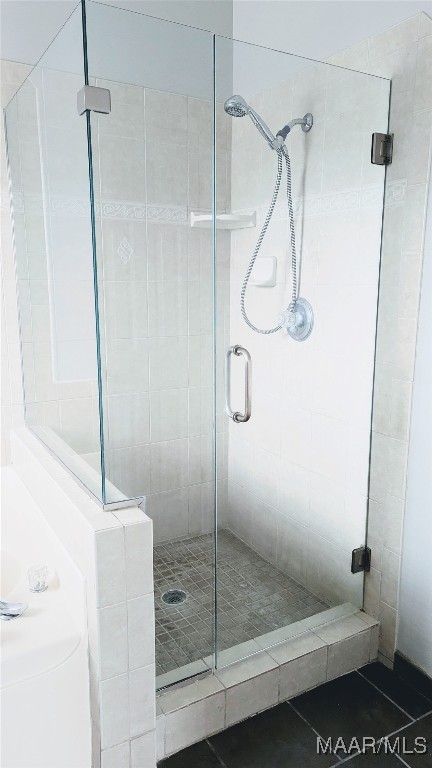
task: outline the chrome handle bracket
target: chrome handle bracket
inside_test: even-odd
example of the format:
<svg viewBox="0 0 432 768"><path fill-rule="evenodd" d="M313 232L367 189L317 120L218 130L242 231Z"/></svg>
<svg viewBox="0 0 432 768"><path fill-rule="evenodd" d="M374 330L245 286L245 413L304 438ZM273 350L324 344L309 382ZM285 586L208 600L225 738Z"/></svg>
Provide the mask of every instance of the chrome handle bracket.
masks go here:
<svg viewBox="0 0 432 768"><path fill-rule="evenodd" d="M236 423L243 423L248 421L251 416L251 396L252 374L252 368L251 357L248 351L243 347L239 345L233 345L227 349L225 363L225 409L228 416ZM230 402L231 378L231 359L232 355L241 356L245 358L245 398L244 413L232 410Z"/></svg>

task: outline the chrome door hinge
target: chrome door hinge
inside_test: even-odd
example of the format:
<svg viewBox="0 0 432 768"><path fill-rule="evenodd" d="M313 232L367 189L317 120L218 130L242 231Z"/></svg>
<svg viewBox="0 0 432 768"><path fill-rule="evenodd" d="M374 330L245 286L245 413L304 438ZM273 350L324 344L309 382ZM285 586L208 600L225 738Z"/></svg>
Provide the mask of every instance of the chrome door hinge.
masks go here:
<svg viewBox="0 0 432 768"><path fill-rule="evenodd" d="M85 85L77 94L77 106L78 114L81 115L88 111L92 111L105 114L109 114L111 111L111 98L110 91L107 89L95 86Z"/></svg>
<svg viewBox="0 0 432 768"><path fill-rule="evenodd" d="M372 134L371 155L371 164L386 165L391 164L393 152L393 134L374 133Z"/></svg>
<svg viewBox="0 0 432 768"><path fill-rule="evenodd" d="M371 549L366 546L362 546L352 551L351 572L354 574L362 571L369 572L371 565Z"/></svg>

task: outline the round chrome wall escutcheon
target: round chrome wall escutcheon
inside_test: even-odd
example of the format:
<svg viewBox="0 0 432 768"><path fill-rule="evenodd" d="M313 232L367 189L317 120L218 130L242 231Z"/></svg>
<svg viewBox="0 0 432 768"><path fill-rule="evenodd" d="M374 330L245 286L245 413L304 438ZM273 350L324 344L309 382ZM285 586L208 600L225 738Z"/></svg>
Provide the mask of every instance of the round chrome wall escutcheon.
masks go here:
<svg viewBox="0 0 432 768"><path fill-rule="evenodd" d="M311 304L305 298L298 298L294 307L293 310L296 315L296 323L289 328L288 329L288 333L292 339L299 341L303 341L308 338L312 331L314 323L314 316Z"/></svg>
<svg viewBox="0 0 432 768"><path fill-rule="evenodd" d="M309 132L311 129L313 125L313 117L312 113L306 113L303 118L305 122L301 127L303 132Z"/></svg>

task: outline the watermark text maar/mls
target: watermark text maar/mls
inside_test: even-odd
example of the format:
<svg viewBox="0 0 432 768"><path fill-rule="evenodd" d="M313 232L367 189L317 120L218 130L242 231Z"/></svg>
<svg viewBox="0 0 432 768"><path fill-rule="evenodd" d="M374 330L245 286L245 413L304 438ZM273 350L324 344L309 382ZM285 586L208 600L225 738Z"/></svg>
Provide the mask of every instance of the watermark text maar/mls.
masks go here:
<svg viewBox="0 0 432 768"><path fill-rule="evenodd" d="M361 738L353 737L351 740L347 740L342 737L323 739L317 736L317 754L336 754L348 756L360 753L363 754L370 753L374 754L419 755L428 753L428 738L419 736L412 739L403 736L397 735L392 737L386 737L379 739L366 736Z"/></svg>

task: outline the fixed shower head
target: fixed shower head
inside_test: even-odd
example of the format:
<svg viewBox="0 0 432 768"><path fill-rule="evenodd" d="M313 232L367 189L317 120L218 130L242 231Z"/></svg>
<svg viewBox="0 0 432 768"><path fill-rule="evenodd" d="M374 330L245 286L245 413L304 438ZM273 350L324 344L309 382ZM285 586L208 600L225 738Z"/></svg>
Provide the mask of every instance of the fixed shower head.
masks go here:
<svg viewBox="0 0 432 768"><path fill-rule="evenodd" d="M279 145L277 140L263 120L247 103L241 95L234 95L225 101L224 108L227 114L233 117L243 117L248 114L258 130L268 143L271 149L275 149Z"/></svg>

